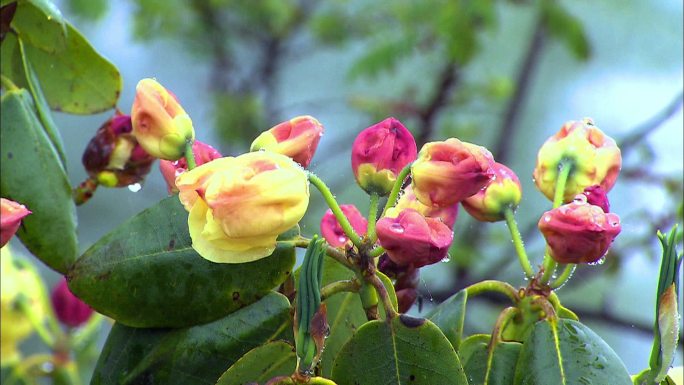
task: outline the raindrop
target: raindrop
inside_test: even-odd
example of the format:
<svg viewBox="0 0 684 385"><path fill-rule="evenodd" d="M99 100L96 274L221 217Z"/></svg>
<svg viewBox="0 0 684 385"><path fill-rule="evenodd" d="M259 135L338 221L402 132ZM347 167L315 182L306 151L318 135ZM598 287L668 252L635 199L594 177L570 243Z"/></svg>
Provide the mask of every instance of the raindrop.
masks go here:
<svg viewBox="0 0 684 385"><path fill-rule="evenodd" d="M128 186L128 188L130 191L135 193L136 192L140 191L142 187L140 183L136 183Z"/></svg>
<svg viewBox="0 0 684 385"><path fill-rule="evenodd" d="M551 215L545 215L544 217L544 221L546 222L550 222L552 218L551 219Z"/></svg>
<svg viewBox="0 0 684 385"><path fill-rule="evenodd" d="M593 266L597 265L601 265L604 264L606 259L605 255L604 255L596 261L588 264Z"/></svg>
<svg viewBox="0 0 684 385"><path fill-rule="evenodd" d="M347 237L345 236L338 236L337 240L341 243L346 243L347 241Z"/></svg>
<svg viewBox="0 0 684 385"><path fill-rule="evenodd" d="M47 373L52 373L54 369L54 366L52 362L44 362L41 366L42 371L43 371Z"/></svg>
<svg viewBox="0 0 684 385"><path fill-rule="evenodd" d="M441 262L446 263L450 262L451 257L448 253L441 261Z"/></svg>
<svg viewBox="0 0 684 385"><path fill-rule="evenodd" d="M390 225L390 230L395 233L399 234L403 234L404 233L404 229L402 225L398 223L394 223Z"/></svg>

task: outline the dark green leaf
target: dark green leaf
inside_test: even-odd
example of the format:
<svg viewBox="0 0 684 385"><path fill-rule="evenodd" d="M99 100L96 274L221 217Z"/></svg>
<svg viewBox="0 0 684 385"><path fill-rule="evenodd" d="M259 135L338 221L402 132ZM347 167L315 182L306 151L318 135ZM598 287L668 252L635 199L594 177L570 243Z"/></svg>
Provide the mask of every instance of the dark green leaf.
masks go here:
<svg viewBox="0 0 684 385"><path fill-rule="evenodd" d="M467 294L466 290L461 290L443 302L431 311L426 317L436 324L440 328L457 352L462 338L466 310Z"/></svg>
<svg viewBox="0 0 684 385"><path fill-rule="evenodd" d="M325 341L325 348L321 357L320 365L323 377L329 377L332 372L333 361L342 347L358 328L368 321L360 299L358 293L342 293L332 296L325 301L327 308L327 317L330 328L330 334ZM348 280L354 278L354 273L330 257L325 260L322 283L324 285L341 280ZM395 306L397 306L396 297L393 286L387 277L380 273L378 275L384 283ZM381 310L380 314L384 317L384 310Z"/></svg>
<svg viewBox="0 0 684 385"><path fill-rule="evenodd" d="M515 372L516 364L522 345L517 342L511 342L501 341L494 345L491 354L489 350L489 342L478 343L474 348L467 361L463 361L466 375L470 385L508 385L512 384Z"/></svg>
<svg viewBox="0 0 684 385"><path fill-rule="evenodd" d="M290 375L294 372L297 362L293 346L287 342L279 341L274 341L253 349L246 354L231 366L219 379L216 385L242 385L255 382L261 384L277 376L283 376Z"/></svg>
<svg viewBox="0 0 684 385"><path fill-rule="evenodd" d="M122 81L119 71L114 65L98 54L77 29L67 23L67 39L65 49L55 53L46 52L32 45L27 45L26 49L28 58L35 70L48 103L53 110L76 114L92 114L114 108L118 100L122 85Z"/></svg>
<svg viewBox="0 0 684 385"><path fill-rule="evenodd" d="M91 385L133 385L152 384L175 385L213 385L224 371L250 350L267 342L282 338L291 339L290 305L285 297L277 293L270 293L259 301L233 313L226 317L207 324L181 329L141 329L129 327L116 323L110 333L92 378Z"/></svg>
<svg viewBox="0 0 684 385"><path fill-rule="evenodd" d="M0 45L0 71L2 75L10 79L17 87L24 88L28 88L28 84L24 73L22 57L17 37L12 33L8 33Z"/></svg>
<svg viewBox="0 0 684 385"><path fill-rule="evenodd" d="M449 342L436 325L428 320L402 315L389 322L383 321L370 321L363 325L343 347L334 363L332 378L338 385L361 385L394 384L398 385L409 384L413 385L432 384L449 385L453 384L464 385L468 384L458 356Z"/></svg>
<svg viewBox="0 0 684 385"><path fill-rule="evenodd" d="M76 221L75 208L71 195L71 187L59 159L36 114L32 99L28 91L24 89L7 92L2 98L2 106L0 140L1 154L0 171L0 195L26 205L33 213L24 219L17 235L33 254L58 272L65 273L76 257L78 250L76 235Z"/></svg>
<svg viewBox="0 0 684 385"><path fill-rule="evenodd" d="M36 107L37 115L46 133L60 158L63 167L66 171L66 157L64 151L62 139L50 113L49 106L46 100L34 70L25 54L25 50L22 40L19 40L19 46L22 58L24 72L32 96Z"/></svg>
<svg viewBox="0 0 684 385"><path fill-rule="evenodd" d="M13 29L18 33L20 39L29 44L41 50L52 53L62 52L66 46L67 36L67 31L66 24L59 10L50 1L23 1L18 3L18 7L11 24Z"/></svg>
<svg viewBox="0 0 684 385"><path fill-rule="evenodd" d="M537 322L521 350L515 374L514 385L540 385L553 384L576 385L596 384L631 385L632 381L624 365L614 351L596 334L590 329L577 321L565 319L560 319L556 321L545 320Z"/></svg>
<svg viewBox="0 0 684 385"><path fill-rule="evenodd" d="M234 264L213 263L203 258L192 249L187 226L187 213L180 203L177 196L173 196L144 211L108 234L87 250L68 273L69 285L74 293L99 312L109 316L123 324L138 327L182 327L213 321L258 300L287 278L295 262L295 252L292 246L279 246L271 256L250 263Z"/></svg>

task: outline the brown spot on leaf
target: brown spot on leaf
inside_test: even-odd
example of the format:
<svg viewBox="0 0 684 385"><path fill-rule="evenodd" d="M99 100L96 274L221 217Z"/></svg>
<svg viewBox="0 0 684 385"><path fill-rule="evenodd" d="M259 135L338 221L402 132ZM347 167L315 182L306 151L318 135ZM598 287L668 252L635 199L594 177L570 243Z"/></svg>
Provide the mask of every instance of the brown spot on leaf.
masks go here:
<svg viewBox="0 0 684 385"><path fill-rule="evenodd" d="M418 318L414 317L404 314L403 314L399 316L400 320L406 327L413 328L421 326L427 321L423 318Z"/></svg>
<svg viewBox="0 0 684 385"><path fill-rule="evenodd" d="M232 293L232 297L233 301L238 301L240 298L240 293L236 291Z"/></svg>
<svg viewBox="0 0 684 385"><path fill-rule="evenodd" d="M168 244L168 248L166 248L170 251L174 249L175 245L175 239L171 239Z"/></svg>

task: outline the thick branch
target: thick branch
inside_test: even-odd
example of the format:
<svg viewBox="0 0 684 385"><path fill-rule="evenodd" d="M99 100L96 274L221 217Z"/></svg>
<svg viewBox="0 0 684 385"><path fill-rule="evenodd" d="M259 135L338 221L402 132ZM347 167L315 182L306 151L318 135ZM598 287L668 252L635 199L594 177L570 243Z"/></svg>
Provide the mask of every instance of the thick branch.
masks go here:
<svg viewBox="0 0 684 385"><path fill-rule="evenodd" d="M684 97L684 95L681 90L680 92L664 109L648 120L640 125L629 131L630 133L620 141L619 146L623 154L627 153L632 148L644 140L647 136L658 128L664 123L678 112L682 108Z"/></svg>
<svg viewBox="0 0 684 385"><path fill-rule="evenodd" d="M536 23L533 34L516 78L514 94L509 101L504 114L498 134L498 140L494 147L494 154L495 158L498 162L502 163L507 162L513 139L517 130L519 117L522 110L522 106L526 99L531 84L531 80L537 67L546 38L544 23L543 18L540 17Z"/></svg>
<svg viewBox="0 0 684 385"><path fill-rule="evenodd" d="M437 80L437 87L434 93L428 102L418 113L419 122L418 129L418 134L416 140L418 148L428 141L434 131L435 121L438 116L441 109L446 106L453 91L459 83L460 78L458 65L452 60L446 64Z"/></svg>

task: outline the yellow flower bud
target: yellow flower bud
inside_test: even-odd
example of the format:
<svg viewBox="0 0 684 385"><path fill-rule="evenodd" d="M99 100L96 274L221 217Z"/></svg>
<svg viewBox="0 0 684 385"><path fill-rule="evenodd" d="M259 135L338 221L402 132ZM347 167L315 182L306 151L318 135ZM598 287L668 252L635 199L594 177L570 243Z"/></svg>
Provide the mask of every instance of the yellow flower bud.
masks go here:
<svg viewBox="0 0 684 385"><path fill-rule="evenodd" d="M537 162L533 175L536 184L540 191L548 198L553 200L557 180L561 163L569 161L572 165L572 169L565 188L563 202L571 202L576 195L581 193L589 186L600 185L606 193L613 187L621 168L621 153L614 140L596 127L591 119L587 118L581 121L569 121L554 135L543 144L538 153Z"/></svg>
<svg viewBox="0 0 684 385"><path fill-rule="evenodd" d="M26 315L21 309L18 300L27 301L29 309L35 313L37 319L43 319L45 315L46 300L44 296L42 281L34 270L18 265L10 253L9 246L5 246L0 251L0 341L0 365L3 366L19 359L20 355L18 348L19 344L33 333L33 327Z"/></svg>
<svg viewBox="0 0 684 385"><path fill-rule="evenodd" d="M136 94L131 113L133 128L133 134L140 145L147 153L158 158L169 160L176 160L184 156L186 142L194 139L195 135L191 119L179 103L175 95L165 88L155 80L147 78L140 81L136 88Z"/></svg>
<svg viewBox="0 0 684 385"><path fill-rule="evenodd" d="M258 151L234 157L219 158L179 175L176 180L180 200L189 212L188 225L194 248L205 259L220 263L242 263L257 260L270 255L275 249L277 236L297 224L306 212L309 200L308 180L305 171L290 158L273 152Z"/></svg>

